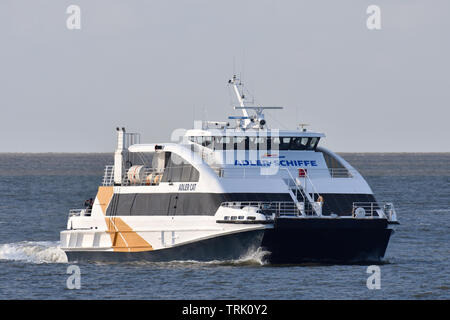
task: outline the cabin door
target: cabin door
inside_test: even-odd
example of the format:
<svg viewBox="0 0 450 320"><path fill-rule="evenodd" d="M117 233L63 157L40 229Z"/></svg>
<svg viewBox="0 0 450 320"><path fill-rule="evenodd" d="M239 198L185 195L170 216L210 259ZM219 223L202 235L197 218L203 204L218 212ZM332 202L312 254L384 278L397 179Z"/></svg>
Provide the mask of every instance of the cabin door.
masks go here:
<svg viewBox="0 0 450 320"><path fill-rule="evenodd" d="M177 193L170 195L168 211L168 215L175 215L177 210L177 206L179 194Z"/></svg>

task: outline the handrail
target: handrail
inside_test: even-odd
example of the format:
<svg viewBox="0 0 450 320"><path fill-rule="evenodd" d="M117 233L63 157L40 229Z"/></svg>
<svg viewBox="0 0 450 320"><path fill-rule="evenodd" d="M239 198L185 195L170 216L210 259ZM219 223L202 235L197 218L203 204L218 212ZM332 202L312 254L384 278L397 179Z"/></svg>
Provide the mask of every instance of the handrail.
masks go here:
<svg viewBox="0 0 450 320"><path fill-rule="evenodd" d="M360 210L360 216L363 212L365 217L372 217L375 215L381 218L385 218L389 221L393 223L398 223L396 212L393 203L389 202L353 202L352 207L352 214L354 217L358 217L358 211L361 207L364 211ZM379 203L383 203L383 206L380 206Z"/></svg>
<svg viewBox="0 0 450 320"><path fill-rule="evenodd" d="M385 217L384 211L381 209L377 202L353 202L352 205L352 215L354 216L358 216L358 212L359 208L365 210L360 212L364 213L365 218L366 217L368 216L373 217L375 213L376 216ZM382 214L380 215L377 210L381 210Z"/></svg>
<svg viewBox="0 0 450 320"><path fill-rule="evenodd" d="M288 180L293 182L295 187L296 187L295 192L296 190L295 197L297 200L298 198L298 191L300 191L300 193L303 199L303 202L306 203L305 195L302 193L297 184L294 178L290 172L289 170L286 170L288 174L291 179L292 180ZM291 186L289 183L288 186L289 190L291 187Z"/></svg>
<svg viewBox="0 0 450 320"><path fill-rule="evenodd" d="M217 173L220 178L256 178L254 177L263 178L279 178L278 171L269 171L271 167L258 166L238 167L225 167L221 165L211 165L210 163L210 167ZM310 178L325 178L338 179L353 178L356 172L356 170L340 168L308 168L292 167L292 169L284 167L278 167L277 170L291 170L306 169L307 172ZM268 173L263 173L266 168Z"/></svg>
<svg viewBox="0 0 450 320"><path fill-rule="evenodd" d="M304 186L303 186L296 181L300 178L294 178L291 173L288 169L282 168L287 171L289 176L294 183L294 184L296 188L296 192L295 197L297 198L298 194L297 191L300 191L300 195L301 194L305 204L309 203L309 204L312 208L313 211L319 216L321 216L321 203L318 204L319 207L317 207L315 198L319 199L321 197L311 180L308 176L308 172L305 172L303 177L305 181ZM313 190L312 194L314 196L311 198L307 189L308 181L311 186ZM289 184L288 187L290 188Z"/></svg>
<svg viewBox="0 0 450 320"><path fill-rule="evenodd" d="M245 207L255 207L260 210L262 214L267 215L271 215L275 213L275 217L284 216L297 216L301 214L294 202L288 201L274 201L270 202L266 201L229 201L227 202L222 202L220 206L236 209L242 209Z"/></svg>
<svg viewBox="0 0 450 320"><path fill-rule="evenodd" d="M315 212L311 209L303 214L293 201L274 201L270 202L264 201L229 201L227 202L222 202L220 206L236 209L243 209L246 207L256 207L260 211L259 213L269 216L275 214L275 217L284 217L282 216L298 217L302 216L305 217L315 215ZM394 210L393 215L386 215L385 211L380 208L376 202L354 202L354 204L363 205L368 205L372 210L369 214L365 213L364 218L368 218L372 219L379 218L387 218L391 223L396 223L397 221ZM354 214L351 216L337 216L337 218L348 218L353 219L362 217ZM323 216L321 215L317 218L329 218L333 216ZM381 210L381 214L376 210ZM387 203L389 205L393 204Z"/></svg>
<svg viewBox="0 0 450 320"><path fill-rule="evenodd" d="M85 208L83 209L70 209L69 212L69 218L75 216L89 216L91 215L92 209L90 208Z"/></svg>
<svg viewBox="0 0 450 320"><path fill-rule="evenodd" d="M114 179L114 165L106 165L104 171L104 173L102 183L103 186L109 186L113 185Z"/></svg>
<svg viewBox="0 0 450 320"><path fill-rule="evenodd" d="M331 178L352 178L353 176L348 168L328 168ZM316 170L322 170L320 169L313 169Z"/></svg>

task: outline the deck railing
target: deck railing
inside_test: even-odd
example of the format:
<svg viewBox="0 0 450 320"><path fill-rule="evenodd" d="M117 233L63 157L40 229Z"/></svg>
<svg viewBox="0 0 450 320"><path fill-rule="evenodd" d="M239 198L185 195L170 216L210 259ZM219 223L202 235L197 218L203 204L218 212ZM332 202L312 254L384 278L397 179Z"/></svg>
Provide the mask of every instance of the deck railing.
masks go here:
<svg viewBox="0 0 450 320"><path fill-rule="evenodd" d="M352 207L352 215L355 217L375 217L386 218L392 222L397 222L396 210L395 209L393 203L389 202L353 202ZM382 203L382 206L379 204Z"/></svg>
<svg viewBox="0 0 450 320"><path fill-rule="evenodd" d="M351 172L351 171L346 168L328 168L331 178L352 178L353 176ZM317 169L313 169L313 171L315 170ZM316 170L320 170L322 169L318 169Z"/></svg>
<svg viewBox="0 0 450 320"><path fill-rule="evenodd" d="M294 202L288 201L274 201L270 202L262 201L257 201L243 202L236 201L232 202L223 202L220 206L235 209L243 209L247 207L254 207L263 215L275 217L308 217L313 216L319 218L329 218L333 216L318 216L316 214L312 208L304 210L305 215L302 215L301 211ZM334 216L335 218L349 219L356 218L386 218L390 221L397 221L395 214L395 211L391 203L386 203L383 210L376 202L354 202L353 205L353 216ZM354 212L359 208L364 208L364 215L361 215L361 209L359 215ZM390 211L386 210L386 208L392 209Z"/></svg>
<svg viewBox="0 0 450 320"><path fill-rule="evenodd" d="M297 168L275 167L232 167L210 166L216 172L219 177L224 178L269 178L267 179L278 177L278 176L282 170L289 170L292 172L297 171L300 169L304 169L305 174L313 178L330 178L334 179L345 178L352 178L355 174L354 170L350 170L343 168L329 168L325 169L307 168Z"/></svg>
<svg viewBox="0 0 450 320"><path fill-rule="evenodd" d="M230 168L226 168L215 165L210 166L219 177L224 178L266 178L268 179L278 177L279 173L287 170L296 171L286 168L280 168L254 167L248 168L244 167ZM307 168L305 172L308 177L316 178L317 177L345 178L349 178L353 177L352 171L342 168L317 169ZM102 186L110 186L114 184L114 165L106 165L104 171L102 182ZM143 183L130 182L128 175L128 170L126 170L122 180L123 183L129 185L137 185L135 184L149 185L149 183L141 182ZM155 169L151 168L145 168L145 177L152 173L155 173Z"/></svg>
<svg viewBox="0 0 450 320"><path fill-rule="evenodd" d="M383 212L377 202L353 202L352 207L352 214L354 217L358 217L362 216L367 217L379 216L381 215L377 212Z"/></svg>
<svg viewBox="0 0 450 320"><path fill-rule="evenodd" d="M85 208L83 209L70 209L69 212L69 218L75 216L90 216L91 214L92 209L90 208Z"/></svg>
<svg viewBox="0 0 450 320"><path fill-rule="evenodd" d="M259 210L261 214L268 215L275 215L275 217L286 216L297 216L302 215L294 202L288 201L280 201L266 202L262 201L244 202L235 201L233 202L223 202L220 206L236 209L242 209L246 207L255 207ZM312 211L308 213L311 215L314 213Z"/></svg>
<svg viewBox="0 0 450 320"><path fill-rule="evenodd" d="M109 186L113 185L114 181L114 165L106 165L104 171L103 179L102 184L104 186Z"/></svg>

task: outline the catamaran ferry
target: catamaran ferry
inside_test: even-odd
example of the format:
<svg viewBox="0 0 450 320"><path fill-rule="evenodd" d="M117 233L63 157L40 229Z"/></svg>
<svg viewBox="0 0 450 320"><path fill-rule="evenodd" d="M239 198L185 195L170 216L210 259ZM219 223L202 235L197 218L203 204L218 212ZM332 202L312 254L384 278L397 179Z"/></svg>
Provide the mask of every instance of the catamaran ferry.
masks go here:
<svg viewBox="0 0 450 320"><path fill-rule="evenodd" d="M265 260L275 264L314 262L350 263L357 262L379 262L384 256L392 231L392 224L398 223L392 203L378 203L371 189L361 174L340 156L318 145L324 134L310 131L303 126L295 130L280 130L269 127L263 114L266 109L281 109L251 104L244 94L243 85L235 75L228 83L236 95L238 104L234 108L242 111L243 116L231 116L226 122L198 121L193 129L172 134L179 139L170 143L140 144L140 134L126 132L125 128L117 128L117 147L114 157L114 165L106 165L103 181L92 204L86 208L70 210L67 227L60 235L61 246L70 261L158 261L191 260L202 261L239 259L260 248L267 253Z"/></svg>

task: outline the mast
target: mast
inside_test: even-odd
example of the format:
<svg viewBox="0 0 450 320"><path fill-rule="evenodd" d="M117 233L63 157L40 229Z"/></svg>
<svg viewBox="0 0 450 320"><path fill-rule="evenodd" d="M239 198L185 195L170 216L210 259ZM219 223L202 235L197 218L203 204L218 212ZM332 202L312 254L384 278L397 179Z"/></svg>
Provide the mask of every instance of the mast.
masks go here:
<svg viewBox="0 0 450 320"><path fill-rule="evenodd" d="M262 129L266 126L266 121L264 115L263 110L270 109L284 109L281 107L274 107L252 106L246 106L244 101L245 97L242 89L240 92L238 86L243 86L241 80L235 75L233 75L232 79L227 82L231 84L236 95L239 105L234 107L235 110L238 109L242 110L243 116L241 117L229 117L229 119L240 119L240 127L243 129L253 128L255 129L259 128ZM252 116L249 115L248 110L253 110L256 114Z"/></svg>
<svg viewBox="0 0 450 320"><path fill-rule="evenodd" d="M243 116L241 119L243 120L243 127L245 128L251 123L250 118L247 110L245 106L244 98L244 94L239 91L238 85L242 87L242 82L238 79L236 75L233 75L232 79L228 81L230 85L231 84L238 100L240 108L242 108Z"/></svg>

